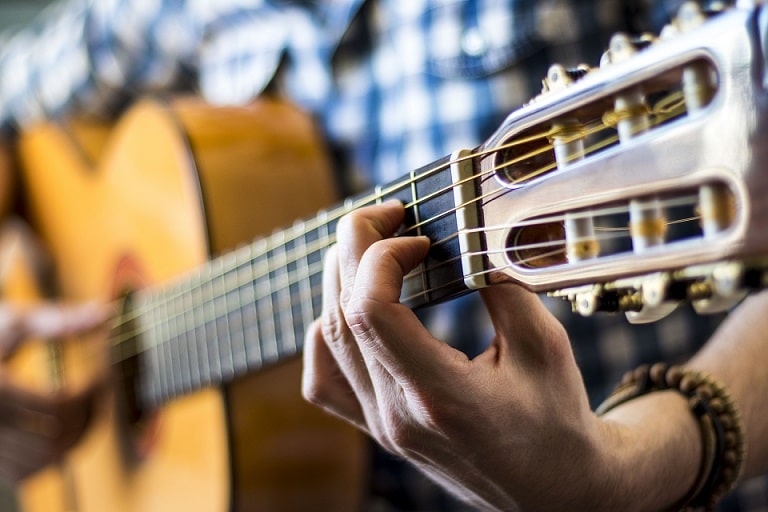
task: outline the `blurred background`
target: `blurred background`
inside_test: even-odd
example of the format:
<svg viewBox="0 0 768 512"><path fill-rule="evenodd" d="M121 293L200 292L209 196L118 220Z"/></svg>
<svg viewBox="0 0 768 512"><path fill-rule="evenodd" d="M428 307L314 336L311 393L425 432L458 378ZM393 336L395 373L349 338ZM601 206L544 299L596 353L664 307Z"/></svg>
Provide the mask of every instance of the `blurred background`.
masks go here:
<svg viewBox="0 0 768 512"><path fill-rule="evenodd" d="M48 4L51 3L51 0L0 0L0 29L4 32L17 28L25 24L37 13Z"/></svg>
<svg viewBox="0 0 768 512"><path fill-rule="evenodd" d="M1 33L0 42L8 35L14 31L27 24L38 13L46 6L52 2L52 0L0 0L0 35ZM17 509L12 491L0 484L0 512L15 512Z"/></svg>

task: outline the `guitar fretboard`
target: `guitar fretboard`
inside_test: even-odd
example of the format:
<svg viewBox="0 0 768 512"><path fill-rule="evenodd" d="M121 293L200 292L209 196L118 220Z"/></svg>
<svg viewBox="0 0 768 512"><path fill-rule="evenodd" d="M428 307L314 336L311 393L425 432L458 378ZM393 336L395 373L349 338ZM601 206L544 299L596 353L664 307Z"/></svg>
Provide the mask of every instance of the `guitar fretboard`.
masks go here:
<svg viewBox="0 0 768 512"><path fill-rule="evenodd" d="M129 315L132 319L131 337L118 344L118 361L137 354L140 360L137 390L142 407L151 408L177 396L209 386L221 384L301 352L306 327L321 314L323 254L336 241L336 223L345 213L361 207L395 198L405 204L407 213L402 235L427 235L434 243L426 260L405 279L401 301L414 308L445 300L468 291L463 282L452 181L448 158L444 158L371 193L348 200L337 208L321 212L313 219L302 221L213 260L189 274L165 286L139 291Z"/></svg>

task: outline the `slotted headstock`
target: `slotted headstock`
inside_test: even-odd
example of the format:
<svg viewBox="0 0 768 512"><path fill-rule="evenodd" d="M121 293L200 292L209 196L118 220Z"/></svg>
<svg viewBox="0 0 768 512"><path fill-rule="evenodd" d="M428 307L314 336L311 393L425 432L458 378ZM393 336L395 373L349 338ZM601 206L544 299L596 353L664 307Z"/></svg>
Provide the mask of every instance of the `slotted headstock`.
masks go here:
<svg viewBox="0 0 768 512"><path fill-rule="evenodd" d="M764 286L768 252L768 149L765 59L760 29L765 15L758 3L740 2L734 7L703 11L695 1L683 5L675 22L658 35L633 39L622 33L613 37L599 67L552 65L540 95L514 113L472 157L481 214L487 281L512 279L535 291L545 291L570 300L577 312L624 311L634 322L654 321L672 310L679 301L690 300L701 313L729 308L747 292Z"/></svg>

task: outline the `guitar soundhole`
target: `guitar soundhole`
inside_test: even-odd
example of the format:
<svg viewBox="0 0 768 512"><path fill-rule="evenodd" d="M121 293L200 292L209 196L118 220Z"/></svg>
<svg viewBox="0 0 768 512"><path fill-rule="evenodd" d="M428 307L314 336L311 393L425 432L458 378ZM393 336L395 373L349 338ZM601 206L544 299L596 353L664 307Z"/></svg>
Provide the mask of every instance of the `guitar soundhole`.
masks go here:
<svg viewBox="0 0 768 512"><path fill-rule="evenodd" d="M114 372L116 395L116 404L120 442L124 460L130 463L137 463L150 452L157 426L157 416L141 406L141 399L142 365L140 352L138 348L138 339L135 335L136 328L131 316L132 304L131 295L126 293L123 302L123 311L120 316L121 320L115 330Z"/></svg>

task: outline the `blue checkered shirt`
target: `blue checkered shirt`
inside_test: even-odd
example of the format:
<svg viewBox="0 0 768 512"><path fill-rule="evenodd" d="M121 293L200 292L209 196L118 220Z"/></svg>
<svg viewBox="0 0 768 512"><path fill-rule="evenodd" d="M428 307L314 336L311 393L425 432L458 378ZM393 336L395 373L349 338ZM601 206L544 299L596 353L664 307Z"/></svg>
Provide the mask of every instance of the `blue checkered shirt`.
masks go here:
<svg viewBox="0 0 768 512"><path fill-rule="evenodd" d="M112 116L134 98L160 91L196 91L212 103L243 104L268 89L281 91L315 115L345 164L339 167L351 192L362 184L383 183L460 148L474 147L495 129L505 115L537 93L550 63L596 63L611 33L617 30L658 30L681 2L657 0L415 0L370 1L360 0L145 0L132 2L113 0L76 0L50 9L37 24L6 40L0 47L0 124L11 130L32 121L75 111ZM589 319L574 316L563 302L550 303L569 330L593 405L602 400L624 371L646 361L684 362L708 337L720 318L696 316L684 309L653 325L630 326L621 318L605 316ZM378 451L371 478L368 511L465 509L407 465ZM468 297L426 312L423 317L435 334L471 353L480 351L490 337L488 319L476 298ZM750 481L722 503L722 510L768 510L768 485L764 478Z"/></svg>

